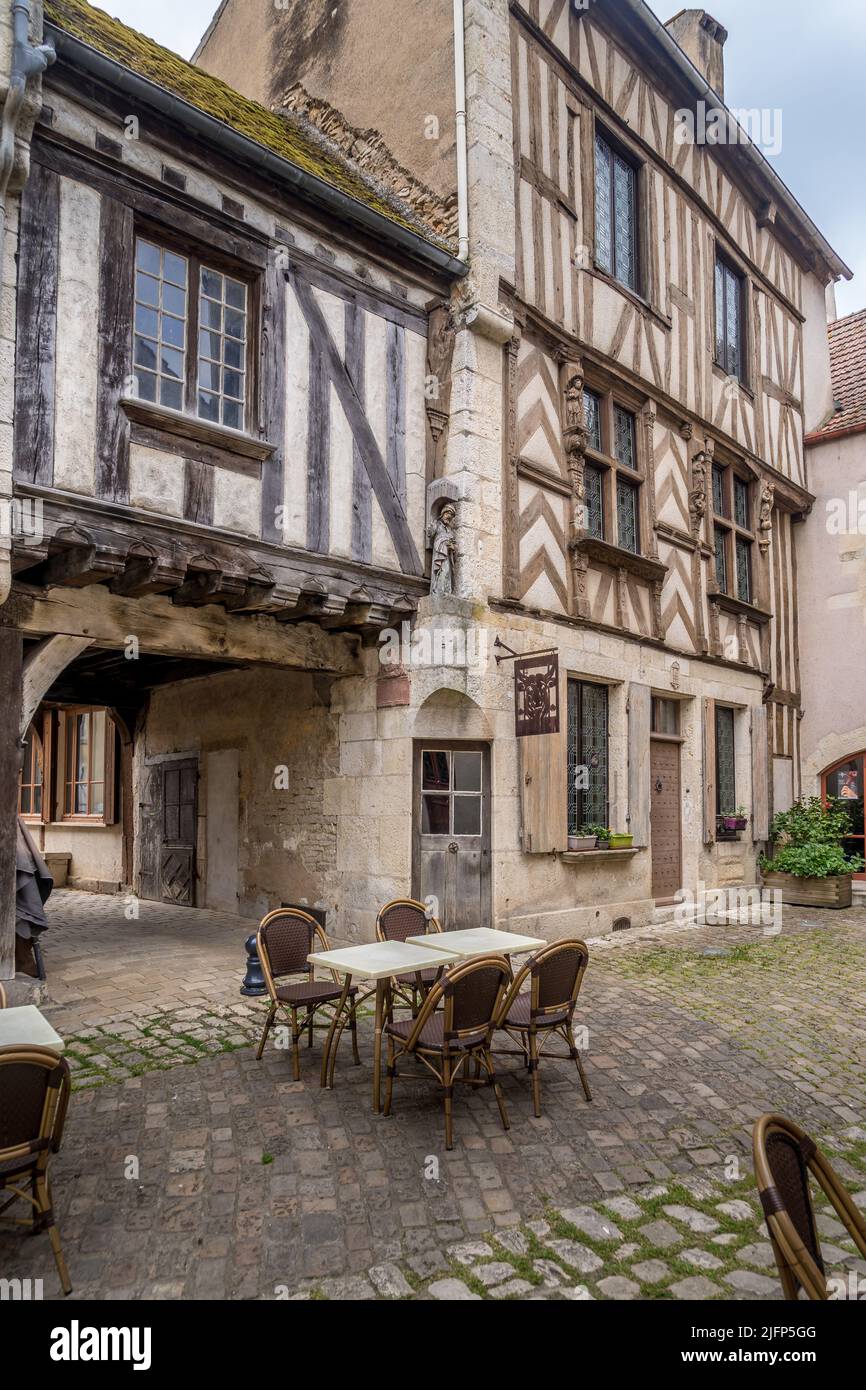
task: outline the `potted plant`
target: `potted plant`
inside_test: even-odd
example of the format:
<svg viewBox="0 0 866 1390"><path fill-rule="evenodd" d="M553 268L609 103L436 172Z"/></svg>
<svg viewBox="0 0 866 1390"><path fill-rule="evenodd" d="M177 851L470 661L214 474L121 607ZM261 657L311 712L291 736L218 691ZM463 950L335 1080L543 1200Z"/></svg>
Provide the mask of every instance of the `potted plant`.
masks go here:
<svg viewBox="0 0 866 1390"><path fill-rule="evenodd" d="M596 849L597 837L595 826L581 825L577 834L568 836L568 852L584 852Z"/></svg>
<svg viewBox="0 0 866 1390"><path fill-rule="evenodd" d="M609 845L610 830L605 826L598 824L583 824L580 829L580 835L588 839L591 837L594 839L595 847L599 849L607 849Z"/></svg>
<svg viewBox="0 0 866 1390"><path fill-rule="evenodd" d="M610 849L628 849L633 847L633 835L630 833L622 833L610 831L609 836L609 845Z"/></svg>
<svg viewBox="0 0 866 1390"><path fill-rule="evenodd" d="M738 807L734 814L719 817L718 822L721 829L733 835L738 835L745 829L748 822L748 818L744 807Z"/></svg>
<svg viewBox="0 0 866 1390"><path fill-rule="evenodd" d="M849 907L852 900L852 874L862 870L864 862L861 856L846 856L842 842L851 829L849 810L843 801L832 798L825 802L817 796L797 801L789 810L776 815L770 828L774 851L773 857L761 856L760 864L765 885L782 891L782 902L794 905L833 907Z"/></svg>

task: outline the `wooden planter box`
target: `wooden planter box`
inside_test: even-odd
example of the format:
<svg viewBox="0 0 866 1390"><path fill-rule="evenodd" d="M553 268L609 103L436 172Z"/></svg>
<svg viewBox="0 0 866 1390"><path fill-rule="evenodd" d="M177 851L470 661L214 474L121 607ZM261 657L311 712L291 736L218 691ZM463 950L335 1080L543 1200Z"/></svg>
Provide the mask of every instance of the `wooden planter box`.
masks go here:
<svg viewBox="0 0 866 1390"><path fill-rule="evenodd" d="M811 877L805 878L778 872L763 873L763 883L768 888L781 890L783 904L830 908L846 908L852 905L852 875L829 876L824 878Z"/></svg>

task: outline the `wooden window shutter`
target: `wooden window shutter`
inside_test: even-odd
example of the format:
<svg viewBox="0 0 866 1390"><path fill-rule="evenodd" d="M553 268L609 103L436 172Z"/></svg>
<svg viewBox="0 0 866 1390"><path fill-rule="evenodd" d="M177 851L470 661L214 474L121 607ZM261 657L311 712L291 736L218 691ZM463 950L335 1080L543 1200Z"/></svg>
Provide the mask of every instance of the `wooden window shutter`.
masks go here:
<svg viewBox="0 0 866 1390"><path fill-rule="evenodd" d="M568 795L567 788L567 689L565 673L560 672L559 702L560 716L560 733L518 738L522 836L522 848L525 853L539 854L567 848Z"/></svg>
<svg viewBox="0 0 866 1390"><path fill-rule="evenodd" d="M766 705L753 708L751 727L752 789L752 838L754 842L765 841L769 838L770 807L769 802L769 761L768 714Z"/></svg>
<svg viewBox="0 0 866 1390"><path fill-rule="evenodd" d="M110 712L106 709L105 728L105 745L104 822L107 826L115 824L117 819L116 808L116 753L118 737L117 729Z"/></svg>
<svg viewBox="0 0 866 1390"><path fill-rule="evenodd" d="M716 753L715 730L715 701L711 698L704 698L702 702L703 779L703 843L708 844L715 842L716 818Z"/></svg>
<svg viewBox="0 0 866 1390"><path fill-rule="evenodd" d="M651 796L650 769L651 693L650 686L632 682L629 687L628 706L628 829L633 836L635 848L649 845Z"/></svg>

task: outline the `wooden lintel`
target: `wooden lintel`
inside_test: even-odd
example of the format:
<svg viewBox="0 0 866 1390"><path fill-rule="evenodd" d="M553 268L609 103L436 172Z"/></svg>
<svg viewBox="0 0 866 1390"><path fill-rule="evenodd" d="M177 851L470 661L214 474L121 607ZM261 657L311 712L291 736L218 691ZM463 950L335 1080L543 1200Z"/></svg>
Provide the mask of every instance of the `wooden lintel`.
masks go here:
<svg viewBox="0 0 866 1390"><path fill-rule="evenodd" d="M123 568L124 561L119 557L99 554L94 544L69 547L50 555L32 576L34 582L44 587L63 586L85 587L103 582L118 574Z"/></svg>
<svg viewBox="0 0 866 1390"><path fill-rule="evenodd" d="M18 627L25 636L37 638L59 634L89 638L96 646L121 650L131 633L139 639L141 652L170 656L221 660L346 675L360 675L357 637L325 633L317 625L286 626L265 615L232 616L219 606L192 607L179 611L165 595L154 595L132 599L110 593L107 588L98 586L86 590L56 587L47 593L18 583L3 611L7 624Z"/></svg>

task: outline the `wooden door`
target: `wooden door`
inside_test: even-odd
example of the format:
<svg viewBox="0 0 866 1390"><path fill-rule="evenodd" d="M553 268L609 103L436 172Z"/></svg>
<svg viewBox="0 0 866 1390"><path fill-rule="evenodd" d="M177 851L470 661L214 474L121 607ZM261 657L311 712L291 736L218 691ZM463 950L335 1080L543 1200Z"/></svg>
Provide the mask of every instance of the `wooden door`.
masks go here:
<svg viewBox="0 0 866 1390"><path fill-rule="evenodd" d="M490 762L488 745L450 742L416 744L414 766L413 829L413 897L422 901L430 897L437 899L438 916L443 929L466 929L490 925Z"/></svg>
<svg viewBox="0 0 866 1390"><path fill-rule="evenodd" d="M159 896L161 901L188 906L195 906L197 803L198 764L196 759L164 763L162 771L162 838L160 850Z"/></svg>
<svg viewBox="0 0 866 1390"><path fill-rule="evenodd" d="M682 884L680 743L674 740L652 738L651 743L651 822L652 894L657 901L672 900Z"/></svg>

